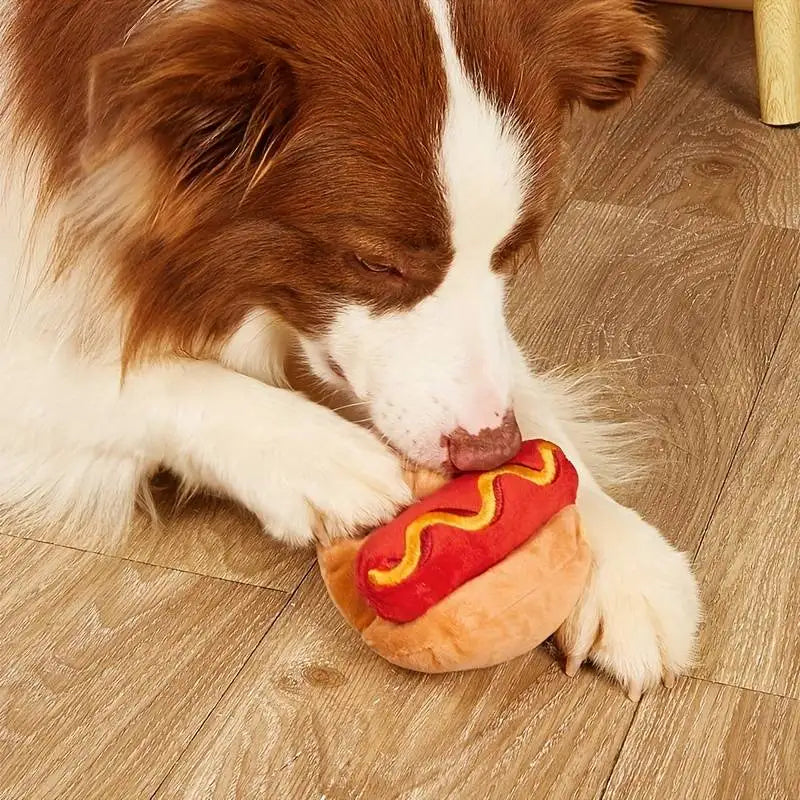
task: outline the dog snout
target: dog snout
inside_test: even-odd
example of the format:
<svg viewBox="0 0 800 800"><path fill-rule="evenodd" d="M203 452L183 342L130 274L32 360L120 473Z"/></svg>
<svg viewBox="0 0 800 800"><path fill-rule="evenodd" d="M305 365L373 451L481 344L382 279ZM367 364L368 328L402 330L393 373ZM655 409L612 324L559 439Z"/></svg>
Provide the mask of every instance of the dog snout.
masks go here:
<svg viewBox="0 0 800 800"><path fill-rule="evenodd" d="M461 427L446 437L448 454L451 465L458 471L476 471L493 469L503 464L516 455L521 446L521 434L514 412L509 410L503 418L499 426L492 428L485 428L475 434L470 433Z"/></svg>

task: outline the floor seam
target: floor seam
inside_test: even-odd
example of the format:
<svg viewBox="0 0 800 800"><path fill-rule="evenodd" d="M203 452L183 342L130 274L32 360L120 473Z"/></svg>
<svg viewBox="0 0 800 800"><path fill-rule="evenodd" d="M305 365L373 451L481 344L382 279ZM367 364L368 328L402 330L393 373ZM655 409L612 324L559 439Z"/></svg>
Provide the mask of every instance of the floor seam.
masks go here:
<svg viewBox="0 0 800 800"><path fill-rule="evenodd" d="M600 800L604 799L608 790L609 785L614 774L626 743L642 705L642 699L640 699L628 726L622 741L616 753L612 764L599 796Z"/></svg>
<svg viewBox="0 0 800 800"><path fill-rule="evenodd" d="M694 675L687 675L688 679L725 688L729 688L745 692L749 692L767 697L771 697L781 699L800 704L800 697L780 693L771 691L744 686L734 683L729 683L722 681Z"/></svg>
<svg viewBox="0 0 800 800"><path fill-rule="evenodd" d="M724 492L729 480L739 452L742 446L756 410L762 397L764 389L773 367L776 354L784 337L786 330L800 296L800 280L796 285L792 295L788 310L768 359L763 375L739 434L718 490L715 496L698 542L693 552L692 561L696 563L707 537L708 532L717 512Z"/></svg>
<svg viewBox="0 0 800 800"><path fill-rule="evenodd" d="M146 566L200 578L256 589L288 595L292 594L295 590L245 582L229 578L207 574L173 566L169 566L148 561L65 544L20 535L3 531L0 536L23 542L29 542L75 552L87 554L118 561ZM307 570L300 579L300 584L304 580L308 573ZM313 566L313 562L309 566Z"/></svg>
<svg viewBox="0 0 800 800"><path fill-rule="evenodd" d="M257 641L217 700L210 709L166 773L154 791L150 796L149 800L154 800L163 787L167 782L188 751L194 741L206 725L211 717L229 693L234 684L250 662L256 652L289 607L294 598L306 581L314 568L315 563L311 563L292 593L288 593L283 605L263 634Z"/></svg>

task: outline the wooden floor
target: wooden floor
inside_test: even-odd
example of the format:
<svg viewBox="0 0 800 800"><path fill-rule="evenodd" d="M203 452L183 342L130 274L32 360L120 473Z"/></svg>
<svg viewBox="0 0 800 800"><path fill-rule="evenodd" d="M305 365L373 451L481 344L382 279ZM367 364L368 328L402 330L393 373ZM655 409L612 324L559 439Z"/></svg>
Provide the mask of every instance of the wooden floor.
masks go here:
<svg viewBox="0 0 800 800"><path fill-rule="evenodd" d="M288 554L263 538L249 517L224 505L196 502L156 531L143 519L126 544L112 548L101 536L79 541L56 529L33 541L0 531L0 799L101 798L429 799L602 798L609 800L769 800L800 799L800 495L800 130L771 130L758 123L750 15L665 7L673 53L636 103L605 119L582 113L574 120L562 207L541 254L542 267L518 282L512 299L516 332L543 365L612 363L613 415L643 417L653 425L653 477L625 497L695 557L706 608L699 662L693 676L632 704L618 688L587 670L570 681L546 649L494 670L445 678L402 673L364 651L328 602L309 553Z"/></svg>

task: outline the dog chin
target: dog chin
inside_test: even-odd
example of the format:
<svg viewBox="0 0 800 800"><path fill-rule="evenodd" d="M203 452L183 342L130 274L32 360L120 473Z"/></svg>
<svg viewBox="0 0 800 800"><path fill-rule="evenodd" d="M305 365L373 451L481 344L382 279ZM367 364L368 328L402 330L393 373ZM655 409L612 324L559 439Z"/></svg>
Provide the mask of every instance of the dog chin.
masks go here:
<svg viewBox="0 0 800 800"><path fill-rule="evenodd" d="M449 460L446 448L440 446L426 449L415 443L405 446L396 442L382 431L380 425L372 421L369 428L402 460L405 470L412 472L418 471L427 472L433 472L438 475L448 477L452 475L454 470Z"/></svg>

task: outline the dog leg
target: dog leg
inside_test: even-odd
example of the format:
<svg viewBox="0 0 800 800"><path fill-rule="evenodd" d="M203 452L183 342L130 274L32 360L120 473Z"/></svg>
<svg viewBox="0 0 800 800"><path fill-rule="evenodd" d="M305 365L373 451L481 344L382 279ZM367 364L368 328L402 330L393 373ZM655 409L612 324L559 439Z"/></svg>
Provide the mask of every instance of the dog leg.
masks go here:
<svg viewBox="0 0 800 800"><path fill-rule="evenodd" d="M147 417L147 450L191 484L206 487L231 496L255 513L270 534L293 545L309 544L317 535L329 538L349 535L387 520L411 497L398 459L370 433L338 417L335 413L287 390L271 387L212 363L179 360L143 369L127 378L122 397L128 415Z"/></svg>
<svg viewBox="0 0 800 800"><path fill-rule="evenodd" d="M533 375L520 354L517 366L514 397L516 413L524 438L543 437L558 443L573 461L580 475L578 502L585 534L593 554L593 571L583 597L556 637L565 655L568 674L574 675L586 658L620 682L633 700L662 679L667 686L688 668L692 660L700 612L697 586L686 555L674 549L653 526L641 519L637 513L617 503L604 492L587 467L584 446L596 446L602 435L602 425L571 417L569 409L575 409L575 400L561 394L553 382Z"/></svg>

